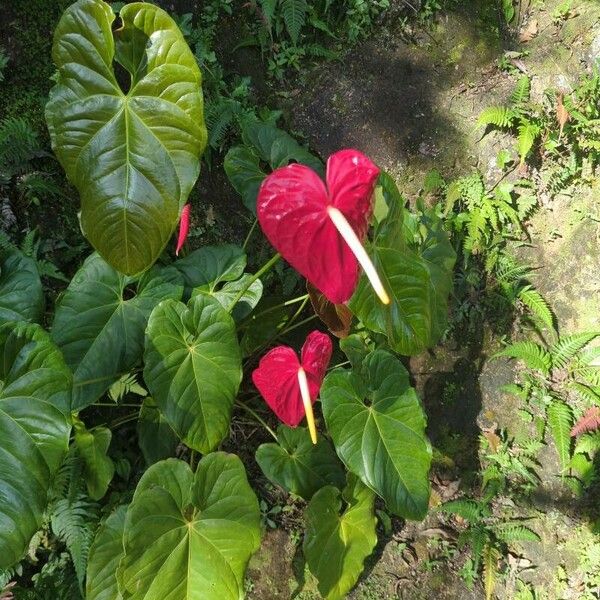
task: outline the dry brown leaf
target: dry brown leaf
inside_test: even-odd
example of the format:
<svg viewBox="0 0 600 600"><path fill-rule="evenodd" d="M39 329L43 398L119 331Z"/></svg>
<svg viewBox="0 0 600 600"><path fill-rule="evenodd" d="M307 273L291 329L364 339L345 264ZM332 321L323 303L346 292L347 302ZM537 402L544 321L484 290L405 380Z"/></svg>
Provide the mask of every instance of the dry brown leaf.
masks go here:
<svg viewBox="0 0 600 600"><path fill-rule="evenodd" d="M565 124L569 121L570 115L568 111L564 105L564 93L558 93L557 96L556 119L560 127L559 136L559 140L561 139L563 132Z"/></svg>
<svg viewBox="0 0 600 600"><path fill-rule="evenodd" d="M526 43L530 41L535 37L536 37L539 31L538 27L538 23L536 19L532 19L521 31L519 35L519 42Z"/></svg>
<svg viewBox="0 0 600 600"><path fill-rule="evenodd" d="M316 314L319 318L328 328L332 334L339 338L343 338L348 337L350 331L353 314L347 306L343 304L335 304L329 301L320 291L307 281L306 287L308 292L311 303Z"/></svg>
<svg viewBox="0 0 600 600"><path fill-rule="evenodd" d="M483 434L489 444L490 448L493 453L497 453L500 447L501 443L501 439L494 431L488 430L483 430Z"/></svg>

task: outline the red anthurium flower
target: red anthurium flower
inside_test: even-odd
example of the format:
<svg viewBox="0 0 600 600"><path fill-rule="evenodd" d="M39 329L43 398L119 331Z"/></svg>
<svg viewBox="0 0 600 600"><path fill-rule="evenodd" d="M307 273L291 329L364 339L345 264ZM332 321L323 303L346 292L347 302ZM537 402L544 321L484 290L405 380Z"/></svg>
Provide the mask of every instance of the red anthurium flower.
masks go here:
<svg viewBox="0 0 600 600"><path fill-rule="evenodd" d="M178 255L180 251L184 244L188 234L189 229L190 213L190 205L186 204L182 210L180 221L179 231L177 244L176 249L176 255Z"/></svg>
<svg viewBox="0 0 600 600"><path fill-rule="evenodd" d="M327 162L326 185L312 169L300 164L293 164L276 170L263 181L257 198L257 216L263 231L271 243L286 260L333 303L339 304L348 301L358 284L359 262L382 301L387 304L389 299L373 266L361 243L365 239L372 210L372 198L379 169L367 156L355 150L347 149L331 155Z"/></svg>
<svg viewBox="0 0 600 600"><path fill-rule="evenodd" d="M316 401L332 352L332 342L328 335L318 331L313 331L307 337L301 352L301 360L299 361L296 352L288 346L279 346L274 348L261 358L259 365L253 372L252 377L254 383L269 406L283 423L295 428L306 414L312 441L316 444L316 431L312 409L312 404Z"/></svg>

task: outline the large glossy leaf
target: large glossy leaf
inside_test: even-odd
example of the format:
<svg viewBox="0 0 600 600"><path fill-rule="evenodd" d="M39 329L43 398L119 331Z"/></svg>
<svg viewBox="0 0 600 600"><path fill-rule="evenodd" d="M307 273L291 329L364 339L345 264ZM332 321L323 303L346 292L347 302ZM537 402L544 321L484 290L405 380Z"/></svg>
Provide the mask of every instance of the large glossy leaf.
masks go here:
<svg viewBox="0 0 600 600"><path fill-rule="evenodd" d="M24 255L17 249L4 254L0 266L0 325L9 321L39 321L44 311L44 296L41 282L35 260Z"/></svg>
<svg viewBox="0 0 600 600"><path fill-rule="evenodd" d="M256 201L259 187L267 174L261 169L258 156L249 148L245 146L237 146L230 149L227 153L224 160L224 169L232 185L241 197L244 205L251 213L256 213Z"/></svg>
<svg viewBox="0 0 600 600"><path fill-rule="evenodd" d="M324 487L314 495L306 510L306 532L304 540L303 549L309 568L318 581L318 588L324 600L343 600L356 583L363 569L364 561L372 552L377 542L376 521L374 514L374 494L355 477L350 475L347 487L343 491L331 486Z"/></svg>
<svg viewBox="0 0 600 600"><path fill-rule="evenodd" d="M176 435L164 417L160 412L155 402L151 397L144 398L137 425L138 443L147 464L150 465L161 460L174 456L179 441Z"/></svg>
<svg viewBox="0 0 600 600"><path fill-rule="evenodd" d="M122 24L113 31L114 12L103 0L79 0L65 11L55 32L52 56L58 71L58 78L46 108L46 118L54 151L81 198L81 226L86 236L102 256L119 271L131 275L147 269L157 259L174 231L182 208L199 174L199 157L206 144L200 71L193 55L175 23L163 10L152 4L138 2L124 5L118 13ZM131 75L127 93L122 91L113 68L115 60Z"/></svg>
<svg viewBox="0 0 600 600"><path fill-rule="evenodd" d="M309 500L317 490L327 485L331 485L343 488L345 481L345 473L329 441L321 436L316 445L312 443L307 429L302 427L292 428L281 425L277 431L278 443L271 443L263 444L256 450L256 460L266 477L274 483L279 485L288 491Z"/></svg>
<svg viewBox="0 0 600 600"><path fill-rule="evenodd" d="M403 221L405 232L408 238L407 242L421 258L429 273L430 302L432 325L430 344L437 343L447 328L448 316L448 299L452 290L453 280L453 270L456 259L456 255L442 221L431 209L417 215L406 212Z"/></svg>
<svg viewBox="0 0 600 600"><path fill-rule="evenodd" d="M256 202L259 188L267 173L261 166L261 161L269 166L271 170L284 166L292 162L297 162L305 165L323 175L323 166L321 161L302 146L286 132L269 123L255 122L246 124L243 130L243 138L245 145L237 146L230 149L224 158L224 169L232 185L242 198L243 205L253 213L256 213Z"/></svg>
<svg viewBox="0 0 600 600"><path fill-rule="evenodd" d="M42 524L49 487L67 449L70 429L65 413L68 412L72 382L71 375L60 353L40 326L21 322L4 324L0 330L0 569L5 569L16 563L27 550L30 539Z"/></svg>
<svg viewBox="0 0 600 600"><path fill-rule="evenodd" d="M122 505L110 515L99 529L89 552L86 582L86 600L123 600L118 588L116 572L123 554L123 537L127 507Z"/></svg>
<svg viewBox="0 0 600 600"><path fill-rule="evenodd" d="M241 320L248 316L256 306L262 297L263 289L263 285L259 278L249 283L254 276L247 273L235 281L226 283L222 288L214 292L213 295L227 311L231 311L232 316L236 322ZM245 291L240 298L236 301L238 294L243 291Z"/></svg>
<svg viewBox="0 0 600 600"><path fill-rule="evenodd" d="M242 377L241 356L236 334L234 321L217 300L204 293L190 300L188 306L173 300L163 302L155 308L148 323L146 344L144 378L154 399L167 420L178 436L190 447L204 453L212 452L228 433L232 407Z"/></svg>
<svg viewBox="0 0 600 600"><path fill-rule="evenodd" d="M125 554L120 568L123 596L129 600L236 600L244 597L244 574L248 560L260 544L260 513L256 496L248 483L243 465L237 456L218 452L202 458L194 475L186 463L173 459L154 464L140 480L127 514L124 540Z"/></svg>
<svg viewBox="0 0 600 600"><path fill-rule="evenodd" d="M371 246L371 257L391 299L390 305L383 305L378 299L366 277L362 276L349 304L350 308L370 330L387 335L391 347L400 354L414 355L436 344L446 327L447 317L447 303L452 283L452 271L455 255L440 221L431 215L427 218L418 218L403 210L402 199L387 175L384 194L390 206L388 215L378 227L375 240Z"/></svg>
<svg viewBox="0 0 600 600"><path fill-rule="evenodd" d="M415 391L410 385L408 373L400 361L389 352L377 349L364 359L359 369L348 370L336 369L328 374L320 391L324 417L339 456L350 470L359 476L362 481L382 497L391 511L400 516L411 519L422 519L427 512L429 497L428 473L431 460L431 447L425 435L426 417Z"/></svg>
<svg viewBox="0 0 600 600"><path fill-rule="evenodd" d="M111 430L106 427L99 426L89 431L81 421L75 420L75 445L79 454L83 461L84 469L83 473L90 498L94 500L100 500L106 493L115 471L114 463L107 454L112 436Z"/></svg>
<svg viewBox="0 0 600 600"><path fill-rule="evenodd" d="M247 262L246 255L241 247L230 244L224 244L217 246L205 246L194 251L185 257L176 261L172 265L183 274L186 288L200 288L214 291L220 283L234 281L241 277Z"/></svg>
<svg viewBox="0 0 600 600"><path fill-rule="evenodd" d="M158 270L149 272L140 282L120 274L108 264L96 253L88 258L72 280L57 308L52 330L53 339L61 349L74 375L73 410L79 410L97 400L123 373L128 371L140 360L143 350L145 326L152 310L163 298L181 298L183 288L170 273L167 280Z"/></svg>

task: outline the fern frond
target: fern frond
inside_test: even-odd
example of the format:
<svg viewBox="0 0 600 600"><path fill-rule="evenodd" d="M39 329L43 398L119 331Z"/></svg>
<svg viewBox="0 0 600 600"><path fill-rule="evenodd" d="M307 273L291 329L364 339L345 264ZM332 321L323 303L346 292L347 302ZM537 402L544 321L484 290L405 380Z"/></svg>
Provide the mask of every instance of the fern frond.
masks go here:
<svg viewBox="0 0 600 600"><path fill-rule="evenodd" d="M491 543L487 543L484 548L482 554L483 577L486 600L491 600L496 584L498 577L498 562L500 558L500 553Z"/></svg>
<svg viewBox="0 0 600 600"><path fill-rule="evenodd" d="M584 433L577 439L574 453L586 453L592 456L596 454L600 449L600 431L594 431L589 433Z"/></svg>
<svg viewBox="0 0 600 600"><path fill-rule="evenodd" d="M563 471L568 468L571 452L571 438L570 434L573 423L573 414L571 409L567 404L560 400L555 400L547 407L547 418L548 426L555 442L561 465Z"/></svg>
<svg viewBox="0 0 600 600"><path fill-rule="evenodd" d="M600 406L600 394L593 388L576 381L570 383L569 387L575 391L581 398L593 405Z"/></svg>
<svg viewBox="0 0 600 600"><path fill-rule="evenodd" d="M520 523L516 523L504 523L495 528L494 533L500 540L508 544L514 542L525 541L540 542L540 537L536 532Z"/></svg>
<svg viewBox="0 0 600 600"><path fill-rule="evenodd" d="M109 388L109 397L116 403L120 402L127 394L132 393L138 396L143 397L147 396L148 394L147 390L138 383L137 376L134 372L125 374Z"/></svg>
<svg viewBox="0 0 600 600"><path fill-rule="evenodd" d="M30 162L40 153L40 145L37 134L27 122L20 118L9 118L0 122L0 176L10 179L16 175L24 173L30 169Z"/></svg>
<svg viewBox="0 0 600 600"><path fill-rule="evenodd" d="M550 354L542 347L530 341L519 341L508 346L503 350L495 355L496 358L502 356L522 360L528 368L540 371L545 375L549 374L552 362Z"/></svg>
<svg viewBox="0 0 600 600"><path fill-rule="evenodd" d="M476 255L481 250L482 242L485 236L486 228L486 217L480 209L474 209L469 216L470 217L467 223L467 234L464 241L465 250Z"/></svg>
<svg viewBox="0 0 600 600"><path fill-rule="evenodd" d="M517 148L521 164L523 164L533 147L537 138L540 136L540 129L538 125L530 122L527 122L519 125L518 129Z"/></svg>
<svg viewBox="0 0 600 600"><path fill-rule="evenodd" d="M595 431L600 429L600 408L597 406L593 406L586 411L578 420L572 428L570 433L571 437L576 437L583 434Z"/></svg>
<svg viewBox="0 0 600 600"><path fill-rule="evenodd" d="M85 481L83 475L84 463L75 449L71 446L54 480L50 495L50 521L53 532L66 546L71 557L80 587L82 590L86 570L88 553L99 521L99 505L89 499L85 493Z"/></svg>
<svg viewBox="0 0 600 600"><path fill-rule="evenodd" d="M480 509L478 503L472 500L466 499L459 499L444 503L443 505L439 507L439 510L448 514L452 514L457 515L466 520L472 523L477 521L480 516Z"/></svg>
<svg viewBox="0 0 600 600"><path fill-rule="evenodd" d="M477 127L486 127L490 125L503 129L511 128L516 115L511 108L502 106L491 106L493 107L488 107L482 111L477 121Z"/></svg>
<svg viewBox="0 0 600 600"><path fill-rule="evenodd" d="M555 318L551 309L548 303L538 291L530 285L527 285L519 291L518 297L521 301L531 312L534 319L551 330L555 331Z"/></svg>
<svg viewBox="0 0 600 600"><path fill-rule="evenodd" d="M562 337L553 345L549 348L552 358L552 364L554 368L565 368L569 362L575 355L600 334L597 332L587 332Z"/></svg>
<svg viewBox="0 0 600 600"><path fill-rule="evenodd" d="M54 264L49 261L41 259L37 259L37 267L40 277L50 278L54 279L68 283L69 280Z"/></svg>
<svg viewBox="0 0 600 600"><path fill-rule="evenodd" d="M55 503L51 517L52 530L59 539L64 542L71 556L81 589L83 587L89 551L99 519L99 506L90 500L83 494L79 494L72 500L64 498Z"/></svg>
<svg viewBox="0 0 600 600"><path fill-rule="evenodd" d="M301 30L305 23L307 10L307 4L306 0L281 0L280 4L282 17L289 35L294 45L297 43Z"/></svg>
<svg viewBox="0 0 600 600"><path fill-rule="evenodd" d="M524 74L518 81L515 88L512 93L510 99L510 105L517 109L522 109L529 100L530 96L531 85L529 77Z"/></svg>

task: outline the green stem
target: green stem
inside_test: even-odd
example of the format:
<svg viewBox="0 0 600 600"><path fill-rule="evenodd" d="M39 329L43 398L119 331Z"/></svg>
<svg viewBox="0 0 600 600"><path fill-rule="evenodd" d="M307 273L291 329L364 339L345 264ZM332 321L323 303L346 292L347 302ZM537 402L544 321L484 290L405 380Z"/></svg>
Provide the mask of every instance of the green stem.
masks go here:
<svg viewBox="0 0 600 600"><path fill-rule="evenodd" d="M277 435L274 431L256 412L243 402L237 398L235 403L249 414L269 432L272 437L277 441L278 441Z"/></svg>
<svg viewBox="0 0 600 600"><path fill-rule="evenodd" d="M239 302L251 285L276 264L280 260L281 256L279 253L277 253L250 278L247 283L239 292L235 297L230 306L228 312L231 313L236 304Z"/></svg>
<svg viewBox="0 0 600 600"><path fill-rule="evenodd" d="M339 363L328 368L328 371L348 365L351 362L348 360Z"/></svg>
<svg viewBox="0 0 600 600"><path fill-rule="evenodd" d="M112 421L108 428L112 429L128 423L135 420L139 419L139 410L138 412L132 413L119 418Z"/></svg>
<svg viewBox="0 0 600 600"><path fill-rule="evenodd" d="M242 248L245 250L253 233L256 228L258 222L257 219L255 219L244 241Z"/></svg>
<svg viewBox="0 0 600 600"><path fill-rule="evenodd" d="M140 408L140 404L127 403L123 403L119 404L115 403L106 403L98 402L93 404L92 405L92 406L97 407L107 407L118 408L123 407L136 408Z"/></svg>
<svg viewBox="0 0 600 600"><path fill-rule="evenodd" d="M247 325L250 320L254 320L258 319L264 315L282 308L296 304L300 302L305 302L309 298L308 294L305 294L270 307L258 313L252 315L242 322L238 328L239 329Z"/></svg>
<svg viewBox="0 0 600 600"><path fill-rule="evenodd" d="M294 330L303 325L312 321L317 318L316 314L300 321L292 326L286 328L281 331L278 337L280 337Z"/></svg>

